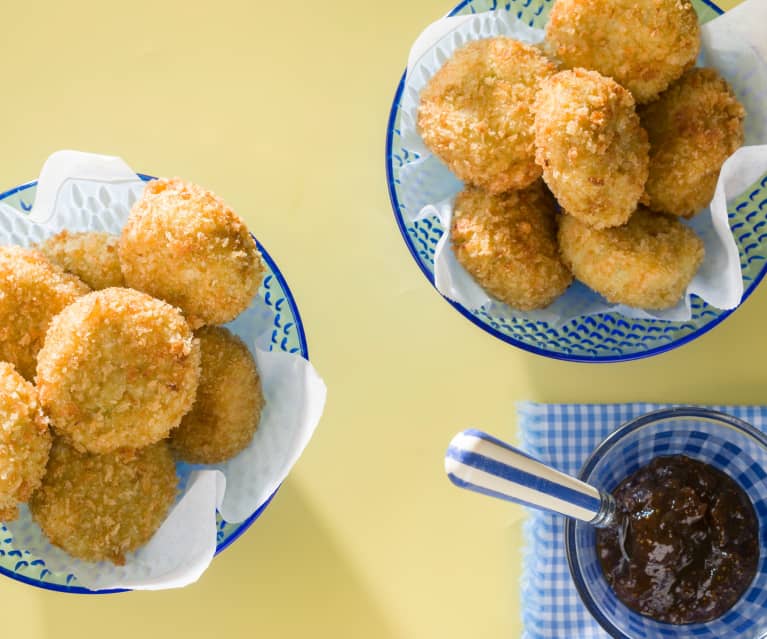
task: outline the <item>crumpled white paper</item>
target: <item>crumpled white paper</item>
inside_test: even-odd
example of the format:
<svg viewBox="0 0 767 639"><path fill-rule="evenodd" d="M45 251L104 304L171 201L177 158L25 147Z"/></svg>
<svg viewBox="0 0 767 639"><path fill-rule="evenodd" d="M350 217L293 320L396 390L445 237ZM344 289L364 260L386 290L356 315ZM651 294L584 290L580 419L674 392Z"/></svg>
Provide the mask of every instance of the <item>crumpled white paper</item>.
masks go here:
<svg viewBox="0 0 767 639"><path fill-rule="evenodd" d="M166 521L146 546L127 556L125 566L115 566L109 562L91 563L76 560L49 543L23 506L18 521L7 523L17 549L26 549L44 560L49 571L76 574L79 585L92 589L124 588L154 590L185 586L197 580L210 564L216 549L216 508L226 521L234 523L247 519L278 488L310 440L322 414L326 397L326 386L310 363L298 355L268 350L273 315L259 294L249 309L226 327L241 337L254 354L266 402L259 426L249 447L232 460L215 466L178 465L181 492ZM69 151L54 152L41 171L34 206L28 216L0 202L0 245L17 244L26 246L39 242L62 229L73 231L98 230L119 234L132 204L143 190L143 183L120 158Z"/></svg>
<svg viewBox="0 0 767 639"><path fill-rule="evenodd" d="M411 222L436 215L445 231L435 249L434 268L435 287L446 297L473 311L484 309L494 317L505 319L523 318L560 325L576 317L611 311L635 318L683 321L691 317L690 294L696 294L713 306L722 309L734 309L742 300L743 286L738 249L729 226L726 202L735 198L767 171L767 42L764 36L764 26L767 22L767 1L749 0L703 26L700 65L715 67L728 80L747 111L745 145L729 158L723 167L712 204L687 223L705 242L706 257L700 269L689 285L684 298L676 307L662 311L646 311L620 305L612 305L578 281L562 296L546 309L530 312L517 311L490 297L458 262L453 253L449 232L455 196L464 185L425 147L416 129L417 109L421 90L455 50L472 40L504 35L531 44L544 40L544 30L529 27L509 11L501 10L444 18L427 27L417 39L410 52L404 89L402 94L400 128L403 147L421 156L401 168L399 197Z"/></svg>

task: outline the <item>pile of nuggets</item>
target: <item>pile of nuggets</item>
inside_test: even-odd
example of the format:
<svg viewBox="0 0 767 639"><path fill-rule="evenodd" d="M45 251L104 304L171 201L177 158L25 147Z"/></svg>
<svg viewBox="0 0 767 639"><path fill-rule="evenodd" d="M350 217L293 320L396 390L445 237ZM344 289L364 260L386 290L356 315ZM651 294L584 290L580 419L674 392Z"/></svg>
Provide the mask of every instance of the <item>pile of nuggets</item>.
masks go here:
<svg viewBox="0 0 767 639"><path fill-rule="evenodd" d="M0 246L0 521L16 519L19 503L27 501L32 515L50 541L78 559L124 563L126 554L146 543L164 521L177 493L176 460L202 464L219 463L236 455L251 443L264 403L257 367L246 345L220 324L231 321L251 304L265 271L257 246L242 220L218 197L196 185L175 178L150 181L133 208L119 238L98 232L60 233L35 248Z"/></svg>
<svg viewBox="0 0 767 639"><path fill-rule="evenodd" d="M676 306L704 259L703 241L678 218L691 218L711 201L722 164L743 142L744 109L715 69L693 67L700 48L700 29L690 0L557 0L551 11L544 43L534 47L503 36L475 41L457 50L421 92L417 125L425 144L467 185L455 200L451 237L457 260L489 294L519 311L547 307L569 287L574 276L612 303L657 310Z"/></svg>

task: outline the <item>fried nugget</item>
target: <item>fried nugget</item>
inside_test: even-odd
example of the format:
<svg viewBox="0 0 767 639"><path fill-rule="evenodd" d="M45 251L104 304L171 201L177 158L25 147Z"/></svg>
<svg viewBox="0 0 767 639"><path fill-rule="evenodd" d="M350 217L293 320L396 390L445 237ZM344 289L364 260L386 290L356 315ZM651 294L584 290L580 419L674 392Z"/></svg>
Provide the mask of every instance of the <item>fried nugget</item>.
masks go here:
<svg viewBox="0 0 767 639"><path fill-rule="evenodd" d="M638 103L645 103L654 99L695 62L700 46L700 30L695 10L690 0L557 0L551 11L546 30L547 47L550 53L561 60L567 68L582 67L592 69L612 78L631 92Z"/></svg>
<svg viewBox="0 0 767 639"><path fill-rule="evenodd" d="M543 178L562 207L571 215L598 229L626 224L642 195L648 172L648 141L635 110L634 100L629 92L614 81L594 71L576 69L557 73L543 82L536 98L535 133L536 161L543 169Z"/></svg>
<svg viewBox="0 0 767 639"><path fill-rule="evenodd" d="M43 413L35 387L24 379L10 363L0 362L0 521L12 521L18 516L17 503L27 501L40 484L45 471L51 445L51 437L48 426L48 419Z"/></svg>
<svg viewBox="0 0 767 639"><path fill-rule="evenodd" d="M498 37L471 42L457 51L431 79L421 94L418 112L418 129L427 147L448 165L452 172L462 180L495 193L527 187L542 173L535 163L532 128L534 97L541 80L555 72L556 68L538 49L509 38Z"/></svg>
<svg viewBox="0 0 767 639"><path fill-rule="evenodd" d="M154 180L148 183L141 198L134 204L120 238L119 257L127 286L140 290L181 308L193 329L203 325L227 323L249 306L259 287L265 268L253 238L242 220L217 196L201 187L177 178Z"/></svg>
<svg viewBox="0 0 767 639"><path fill-rule="evenodd" d="M640 119L649 136L650 144L649 176L645 188L646 199L651 209L689 218L709 204L713 197L722 163L744 142L743 122L746 112L734 95L729 85L713 68L693 68L688 71L656 101L639 110Z"/></svg>
<svg viewBox="0 0 767 639"><path fill-rule="evenodd" d="M137 549L151 539L166 517L176 495L178 480L173 459L165 441L128 454L124 451L101 455L80 452L62 438L56 438L50 456L47 472L40 487L31 498L29 505L33 517L51 543L77 558L92 562L108 560L119 566L125 564L125 554Z"/></svg>
<svg viewBox="0 0 767 639"><path fill-rule="evenodd" d="M117 250L119 238L103 232L85 232L71 233L65 230L44 241L39 248L51 262L77 277L94 290L100 290L111 287L123 287L124 283Z"/></svg>
<svg viewBox="0 0 767 639"><path fill-rule="evenodd" d="M16 246L1 246L0 251L0 360L12 363L21 375L30 381L34 377L37 356L52 318L65 307L79 297L88 293L90 289L77 278L49 262L41 252Z"/></svg>
<svg viewBox="0 0 767 639"><path fill-rule="evenodd" d="M451 232L454 253L458 261L487 293L516 309L531 310L546 307L565 291L572 281L572 276L560 259L557 246L556 205L540 180L524 190L514 191L499 195L492 195L480 189L470 188L457 195L455 203Z"/></svg>
<svg viewBox="0 0 767 639"><path fill-rule="evenodd" d="M78 449L96 453L107 453L120 448L137 448L151 444L167 436L193 404L199 377L199 344L179 311L166 303L134 290L111 287L80 298L54 318L38 358L37 383L42 404L57 434L66 436Z"/></svg>
<svg viewBox="0 0 767 639"><path fill-rule="evenodd" d="M201 357L201 376L196 399L191 411L183 418L180 426L172 431L170 440L177 457L187 462L209 464L222 462L235 456L249 445L257 428L264 402L259 376L253 357L244 343L226 329L219 327L205 327L194 334L200 339Z"/></svg>
<svg viewBox="0 0 767 639"><path fill-rule="evenodd" d="M608 302L646 309L659 310L675 306L683 296L688 285L704 259L704 245L694 232L683 224L675 217L652 212L641 205L625 226L600 230L592 228L572 216L566 215L560 220L559 241L563 258L577 279L605 297Z"/></svg>

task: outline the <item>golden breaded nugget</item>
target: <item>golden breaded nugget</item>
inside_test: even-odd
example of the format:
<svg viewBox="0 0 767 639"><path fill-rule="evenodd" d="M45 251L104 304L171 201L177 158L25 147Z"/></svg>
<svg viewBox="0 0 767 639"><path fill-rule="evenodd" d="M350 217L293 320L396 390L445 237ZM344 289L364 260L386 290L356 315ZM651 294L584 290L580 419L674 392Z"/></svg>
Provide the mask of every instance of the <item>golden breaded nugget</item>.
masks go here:
<svg viewBox="0 0 767 639"><path fill-rule="evenodd" d="M165 519L176 495L178 480L173 459L166 442L160 442L137 451L124 451L101 455L79 452L62 438L56 438L50 456L47 472L40 488L33 495L29 504L32 515L50 542L75 557L88 561L108 560L118 565L125 564L125 555L149 541Z"/></svg>
<svg viewBox="0 0 767 639"><path fill-rule="evenodd" d="M224 461L236 455L249 445L258 426L264 401L259 376L253 357L244 343L226 329L219 327L206 327L194 333L200 341L201 357L201 376L195 401L190 412L185 415L179 427L171 432L171 445L179 458L190 463L212 464Z"/></svg>
<svg viewBox="0 0 767 639"><path fill-rule="evenodd" d="M674 217L656 213L640 206L625 226L600 230L595 229L568 215L563 216L560 224L559 239L562 256L577 279L605 297L608 302L646 309L659 310L675 306L681 298L704 258L704 245L694 232Z"/></svg>
<svg viewBox="0 0 767 639"><path fill-rule="evenodd" d="M120 448L140 448L164 438L176 427L193 403L199 378L199 344L179 311L166 303L134 290L111 287L82 297L54 318L38 358L37 381L41 401L57 434L67 437L78 449L96 453L107 453Z"/></svg>
<svg viewBox="0 0 767 639"><path fill-rule="evenodd" d="M617 226L627 222L642 195L648 171L648 142L635 111L635 103L630 93L611 79L591 70L575 69L558 73L543 82L536 98L535 132L536 162L543 167L543 178L562 207L571 215L597 228Z"/></svg>
<svg viewBox="0 0 767 639"><path fill-rule="evenodd" d="M551 11L546 30L547 45L551 54L561 60L567 68L581 67L595 70L612 78L631 92L638 103L645 103L654 99L695 62L700 46L700 31L695 10L690 0L557 0Z"/></svg>
<svg viewBox="0 0 767 639"><path fill-rule="evenodd" d="M124 283L117 250L119 239L107 233L94 231L71 233L65 230L49 238L38 247L51 262L79 278L93 290L100 290L111 287L123 287Z"/></svg>
<svg viewBox="0 0 767 639"><path fill-rule="evenodd" d="M457 195L451 229L451 238L456 258L486 292L516 309L531 310L546 307L565 291L572 281L572 276L560 259L556 238L556 206L540 180L524 190L514 191L495 196L475 188L470 188Z"/></svg>
<svg viewBox="0 0 767 639"><path fill-rule="evenodd" d="M243 221L217 196L197 185L175 178L154 180L148 183L141 198L134 204L120 239L119 257L127 286L140 290L181 308L193 329L203 325L226 323L247 308L256 294L265 269L254 240Z"/></svg>
<svg viewBox="0 0 767 639"><path fill-rule="evenodd" d="M40 484L45 471L51 445L51 437L48 426L48 419L43 413L35 387L24 379L10 363L0 362L0 521L10 521L16 519L18 514L17 503L27 501Z"/></svg>
<svg viewBox="0 0 767 639"><path fill-rule="evenodd" d="M77 298L88 293L90 289L78 279L49 262L40 251L16 246L2 246L0 250L0 359L14 364L20 374L30 381L34 377L37 357L52 318Z"/></svg>
<svg viewBox="0 0 767 639"><path fill-rule="evenodd" d="M746 113L726 82L714 69L695 68L689 70L656 101L639 110L640 119L649 136L650 144L649 176L645 188L647 202L651 209L690 218L709 204L713 197L722 163L744 142L743 121Z"/></svg>
<svg viewBox="0 0 767 639"><path fill-rule="evenodd" d="M431 79L421 94L418 112L418 128L426 146L446 164L460 179L494 193L526 187L541 175L535 163L532 128L534 96L542 80L557 69L537 48L503 36L471 42L457 51Z"/></svg>

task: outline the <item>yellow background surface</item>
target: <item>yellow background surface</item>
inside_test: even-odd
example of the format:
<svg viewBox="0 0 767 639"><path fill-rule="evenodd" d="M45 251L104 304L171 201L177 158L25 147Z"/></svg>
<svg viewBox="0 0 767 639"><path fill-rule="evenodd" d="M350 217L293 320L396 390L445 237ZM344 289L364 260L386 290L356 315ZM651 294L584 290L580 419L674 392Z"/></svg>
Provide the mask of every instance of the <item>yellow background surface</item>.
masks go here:
<svg viewBox="0 0 767 639"><path fill-rule="evenodd" d="M450 0L413 0L258 3L247 0L192 2L73 0L53 3L3 3L1 36L0 188L34 179L48 154L63 147L119 155L137 170L154 175L177 174L215 189L243 216L285 273L305 321L311 358L330 387L326 413L312 443L265 514L239 541L217 558L198 583L182 590L92 597L57 594L0 578L3 635L30 638L104 636L116 639L155 636L385 639L516 637L522 632L518 605L522 509L456 490L443 475L442 455L453 432L472 425L514 439L516 400L600 402L637 400L712 403L763 403L767 344L763 341L767 294L764 286L725 323L689 346L649 360L617 365L588 366L555 362L518 351L485 334L454 311L429 285L408 253L394 223L384 182L384 136L389 107L412 41L423 27L450 9Z"/></svg>

